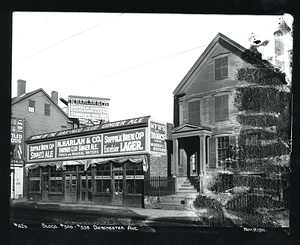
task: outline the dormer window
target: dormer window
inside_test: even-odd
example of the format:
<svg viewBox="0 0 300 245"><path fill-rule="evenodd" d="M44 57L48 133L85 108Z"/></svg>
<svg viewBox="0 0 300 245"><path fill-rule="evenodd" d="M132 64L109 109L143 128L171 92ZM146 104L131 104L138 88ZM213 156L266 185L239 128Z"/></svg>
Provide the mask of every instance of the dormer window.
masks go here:
<svg viewBox="0 0 300 245"><path fill-rule="evenodd" d="M226 57L216 58L215 61L215 80L221 80L227 78L228 78L228 56L224 56Z"/></svg>
<svg viewBox="0 0 300 245"><path fill-rule="evenodd" d="M35 110L35 101L31 100L29 100L29 112L33 112L34 114Z"/></svg>

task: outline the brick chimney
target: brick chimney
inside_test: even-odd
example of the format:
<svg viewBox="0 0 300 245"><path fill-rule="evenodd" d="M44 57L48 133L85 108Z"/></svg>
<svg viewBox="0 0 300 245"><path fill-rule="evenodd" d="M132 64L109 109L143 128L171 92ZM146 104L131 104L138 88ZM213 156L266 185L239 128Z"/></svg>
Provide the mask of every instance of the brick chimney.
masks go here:
<svg viewBox="0 0 300 245"><path fill-rule="evenodd" d="M17 93L17 97L19 97L24 94L26 93L26 81L24 80L19 79L17 82L18 82Z"/></svg>
<svg viewBox="0 0 300 245"><path fill-rule="evenodd" d="M58 105L58 92L56 91L52 91L51 93L51 97L54 103Z"/></svg>

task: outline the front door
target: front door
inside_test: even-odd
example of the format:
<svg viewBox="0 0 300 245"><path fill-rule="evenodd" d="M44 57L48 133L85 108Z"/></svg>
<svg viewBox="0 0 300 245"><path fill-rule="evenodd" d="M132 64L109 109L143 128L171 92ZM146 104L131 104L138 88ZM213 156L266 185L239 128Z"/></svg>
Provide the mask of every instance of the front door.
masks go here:
<svg viewBox="0 0 300 245"><path fill-rule="evenodd" d="M77 200L77 195L76 197L77 189L77 180L76 173L72 174L65 174L65 200L66 202L70 202L75 203Z"/></svg>
<svg viewBox="0 0 300 245"><path fill-rule="evenodd" d="M190 157L190 176L196 176L198 171L196 170L198 170L197 167L197 152L193 154Z"/></svg>
<svg viewBox="0 0 300 245"><path fill-rule="evenodd" d="M48 173L43 173L42 176L42 200L48 201L49 187L49 177Z"/></svg>
<svg viewBox="0 0 300 245"><path fill-rule="evenodd" d="M123 187L123 171L114 171L113 174L113 189L114 187L113 194L113 204L116 205L122 205L123 203L123 194L124 196Z"/></svg>
<svg viewBox="0 0 300 245"><path fill-rule="evenodd" d="M82 174L80 178L80 201L81 203L90 204L92 200L91 191L92 182L91 178L91 174L90 173L88 174Z"/></svg>

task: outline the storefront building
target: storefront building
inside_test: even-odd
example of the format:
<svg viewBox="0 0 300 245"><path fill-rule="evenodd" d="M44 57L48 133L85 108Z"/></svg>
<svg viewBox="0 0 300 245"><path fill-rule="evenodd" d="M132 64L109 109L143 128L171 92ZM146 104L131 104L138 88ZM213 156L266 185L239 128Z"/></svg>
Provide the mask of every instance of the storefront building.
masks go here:
<svg viewBox="0 0 300 245"><path fill-rule="evenodd" d="M122 205L143 206L144 194L144 180L152 176L167 176L167 170L170 157L167 152L166 136L171 125L153 120L149 116L107 123L98 125L32 136L27 141L26 168L28 172L28 199L32 200L90 204Z"/></svg>

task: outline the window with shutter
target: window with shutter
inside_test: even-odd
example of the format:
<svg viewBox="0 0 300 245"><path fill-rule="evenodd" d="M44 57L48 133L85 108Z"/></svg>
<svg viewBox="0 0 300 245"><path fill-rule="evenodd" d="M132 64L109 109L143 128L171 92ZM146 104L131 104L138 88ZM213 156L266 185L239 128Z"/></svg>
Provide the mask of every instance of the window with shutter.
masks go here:
<svg viewBox="0 0 300 245"><path fill-rule="evenodd" d="M196 125L200 125L200 100L196 100L198 101L188 102L188 122L191 124Z"/></svg>
<svg viewBox="0 0 300 245"><path fill-rule="evenodd" d="M215 80L221 80L227 78L228 78L228 56L216 59L215 60Z"/></svg>
<svg viewBox="0 0 300 245"><path fill-rule="evenodd" d="M224 96L219 96L215 97L215 121L221 121L228 120L229 118L228 98L228 95L222 95Z"/></svg>

